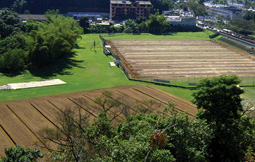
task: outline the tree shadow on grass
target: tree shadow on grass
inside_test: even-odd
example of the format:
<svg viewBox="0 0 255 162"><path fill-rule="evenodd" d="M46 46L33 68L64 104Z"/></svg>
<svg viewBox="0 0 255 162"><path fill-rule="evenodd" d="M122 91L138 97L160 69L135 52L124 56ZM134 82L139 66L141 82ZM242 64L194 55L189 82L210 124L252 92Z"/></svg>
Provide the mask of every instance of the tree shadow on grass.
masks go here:
<svg viewBox="0 0 255 162"><path fill-rule="evenodd" d="M75 49L87 49L85 48L87 47L83 46L76 44L75 47Z"/></svg>
<svg viewBox="0 0 255 162"><path fill-rule="evenodd" d="M49 79L58 75L72 75L72 72L70 72L70 68L71 69L74 67L83 68L85 67L79 65L84 61L82 60L78 60L74 59L75 54L73 52L69 57L63 58L53 64L47 66L42 68L34 69L30 69L29 72L34 76L40 77L45 79Z"/></svg>
<svg viewBox="0 0 255 162"><path fill-rule="evenodd" d="M25 71L21 72L22 71L18 71L20 72L10 73L1 72L0 77L2 75L3 76L12 77L16 77L20 75L22 75L26 72Z"/></svg>

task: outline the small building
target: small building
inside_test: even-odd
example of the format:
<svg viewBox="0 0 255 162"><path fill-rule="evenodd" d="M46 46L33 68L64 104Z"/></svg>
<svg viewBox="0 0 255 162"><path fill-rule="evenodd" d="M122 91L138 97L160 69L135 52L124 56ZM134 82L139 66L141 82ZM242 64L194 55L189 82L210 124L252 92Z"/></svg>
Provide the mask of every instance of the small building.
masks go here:
<svg viewBox="0 0 255 162"><path fill-rule="evenodd" d="M230 3L228 5L212 4L208 2L206 3L204 3L207 11L210 17L211 16L216 16L214 17L222 16L225 18L223 19L230 20L238 18L242 18L242 10L243 10L241 6L237 4L238 5L234 5Z"/></svg>
<svg viewBox="0 0 255 162"><path fill-rule="evenodd" d="M196 25L196 18L192 17L188 17L176 16L167 16L166 20L173 26L182 26L195 27Z"/></svg>
<svg viewBox="0 0 255 162"><path fill-rule="evenodd" d="M24 23L25 22L28 20L33 20L42 22L48 19L47 18L45 15L33 14L19 14L19 15Z"/></svg>
<svg viewBox="0 0 255 162"><path fill-rule="evenodd" d="M217 22L217 16L198 16L197 18L199 21L210 22Z"/></svg>
<svg viewBox="0 0 255 162"><path fill-rule="evenodd" d="M149 16L152 12L153 7L150 1L141 1L137 0L133 2L132 2L129 0L111 0L110 7L110 19L113 20L122 20L132 18L145 17L149 17Z"/></svg>
<svg viewBox="0 0 255 162"><path fill-rule="evenodd" d="M72 17L76 20L78 20L82 17L87 17L89 21L93 22L97 22L99 20L108 20L109 18L109 13L97 12L69 12L68 11L67 16Z"/></svg>
<svg viewBox="0 0 255 162"><path fill-rule="evenodd" d="M173 26L182 26L195 27L196 25L196 19L191 12L185 12L182 10L175 10L173 11L163 11L164 16L165 16L167 21Z"/></svg>

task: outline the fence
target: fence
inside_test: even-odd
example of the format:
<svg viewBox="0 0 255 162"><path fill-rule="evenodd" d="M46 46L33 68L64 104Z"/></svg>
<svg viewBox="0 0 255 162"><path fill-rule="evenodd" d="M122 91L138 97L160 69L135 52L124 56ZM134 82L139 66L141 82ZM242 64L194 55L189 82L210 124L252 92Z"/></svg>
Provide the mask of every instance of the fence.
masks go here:
<svg viewBox="0 0 255 162"><path fill-rule="evenodd" d="M150 78L142 79L132 79L134 80L148 82L160 85L171 86L177 87L188 88L192 89L196 87L200 80L205 78L209 78L212 76L205 77L207 76L202 76L204 77L192 78L188 78L190 77L185 78L171 79L163 79L164 82L157 80L163 80L161 79L154 79ZM255 87L255 76L244 76L240 75L238 76L241 81L240 86L243 87Z"/></svg>

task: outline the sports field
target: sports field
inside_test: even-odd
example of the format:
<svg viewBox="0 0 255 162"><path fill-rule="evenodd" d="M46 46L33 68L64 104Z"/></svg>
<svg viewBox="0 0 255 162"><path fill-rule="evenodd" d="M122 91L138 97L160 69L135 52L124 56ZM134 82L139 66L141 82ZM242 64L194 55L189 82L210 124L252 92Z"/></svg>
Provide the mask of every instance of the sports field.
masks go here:
<svg viewBox="0 0 255 162"><path fill-rule="evenodd" d="M255 77L255 57L240 51L235 50L229 47L224 46L214 41L204 40L157 39L149 39L145 40L137 39L111 39L106 42L111 45L113 53L117 55L121 58L121 61L133 79L134 78L170 79L175 78L204 78L213 77L221 75L231 75L235 74L241 77Z"/></svg>

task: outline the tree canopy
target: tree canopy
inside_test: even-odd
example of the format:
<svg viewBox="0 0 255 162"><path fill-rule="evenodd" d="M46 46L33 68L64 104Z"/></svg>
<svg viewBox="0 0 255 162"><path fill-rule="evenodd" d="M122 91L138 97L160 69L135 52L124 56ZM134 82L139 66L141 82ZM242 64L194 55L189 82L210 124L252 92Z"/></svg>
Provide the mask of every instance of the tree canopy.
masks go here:
<svg viewBox="0 0 255 162"><path fill-rule="evenodd" d="M31 69L45 66L53 63L57 61L62 58L66 57L71 54L71 50L75 47L77 38L80 38L80 34L83 32L81 27L71 18L69 18L55 14L47 14L47 21L41 23L34 21L22 22L18 14L6 8L0 15L0 35L1 33L0 42L0 72L7 73L13 73L21 71L25 69Z"/></svg>
<svg viewBox="0 0 255 162"><path fill-rule="evenodd" d="M38 148L30 149L30 148L17 145L17 146L9 148L5 148L5 156L3 156L0 160L0 162L36 162L38 159L43 157L43 156Z"/></svg>
<svg viewBox="0 0 255 162"><path fill-rule="evenodd" d="M209 126L213 131L213 137L208 144L208 159L211 161L230 161L244 161L245 152L247 151L248 147L252 141L252 137L250 136L252 128L245 123L249 123L249 119L245 116L243 116L243 108L241 102L242 101L240 96L244 91L237 85L242 81L236 76L226 76L222 75L211 79L205 79L201 80L197 86L198 90L193 94L194 98L193 102L197 105L198 109L200 110L197 115L197 119L205 119Z"/></svg>
<svg viewBox="0 0 255 162"><path fill-rule="evenodd" d="M197 85L198 91L193 94L194 98L194 103L197 105L198 109L203 109L207 111L202 111L198 113L198 117L207 119L209 122L214 121L219 122L223 122L230 118L239 119L240 117L240 113L242 110L241 99L240 95L244 92L243 91L238 85L241 81L238 77L234 75L232 76L227 76L221 75L220 77L209 79L204 79Z"/></svg>
<svg viewBox="0 0 255 162"><path fill-rule="evenodd" d="M140 25L141 31L145 31L153 34L159 34L166 33L172 30L170 30L171 25L170 24L166 19L163 14L160 15L158 11L157 13L153 14L150 15L148 20L144 22L143 21Z"/></svg>
<svg viewBox="0 0 255 162"><path fill-rule="evenodd" d="M122 32L127 33L140 33L138 24L133 20L129 19L125 21L124 26L124 31Z"/></svg>
<svg viewBox="0 0 255 162"><path fill-rule="evenodd" d="M226 25L228 29L232 30L238 33L246 35L254 34L255 32L255 22L252 20L238 19L234 19L232 20L231 20L229 24Z"/></svg>
<svg viewBox="0 0 255 162"><path fill-rule="evenodd" d="M132 116L128 116L126 120L122 122L115 128L112 123L112 119L106 113L111 109L102 109L97 118L92 122L88 122L88 117L80 115L76 117L74 112L68 109L60 116L61 129L44 129L41 133L43 139L57 143L62 138L62 142L57 145L59 146L52 154L53 158L64 161L113 161L117 162L130 161L151 161L155 162L160 161L168 162L179 161L192 161L196 162L201 161L206 161L206 147L204 144L210 140L211 136L211 131L204 121L195 121L188 118L187 115L177 112L171 103L166 108L163 114L152 114L146 115L142 113ZM105 106L113 104L108 102L113 102L117 105L121 106L121 104L115 101L110 101L107 98L102 100Z"/></svg>
<svg viewBox="0 0 255 162"><path fill-rule="evenodd" d="M78 10L87 11L96 11L107 12L109 11L110 1L102 0L72 0L74 1L66 0L26 0L26 4L24 0L1 0L0 7L0 8L4 7L8 7L9 8L12 6L18 9L17 12L22 13L26 10L28 10L32 13L36 14L40 14L45 13L48 9L53 10L59 9L62 12L73 12ZM21 10L20 7L24 7Z"/></svg>
<svg viewBox="0 0 255 162"><path fill-rule="evenodd" d="M53 10L58 9L62 12L60 13L69 12L79 11L86 12L109 12L110 0L75 0L71 1L65 0L60 1L58 0L1 0L0 7L1 8L7 7L9 8L13 8L13 10L20 13L24 13L26 11L30 11L30 13L37 13L35 14L43 13L49 9ZM160 12L174 8L176 0L151 0L152 6L153 4L154 9L159 10Z"/></svg>

